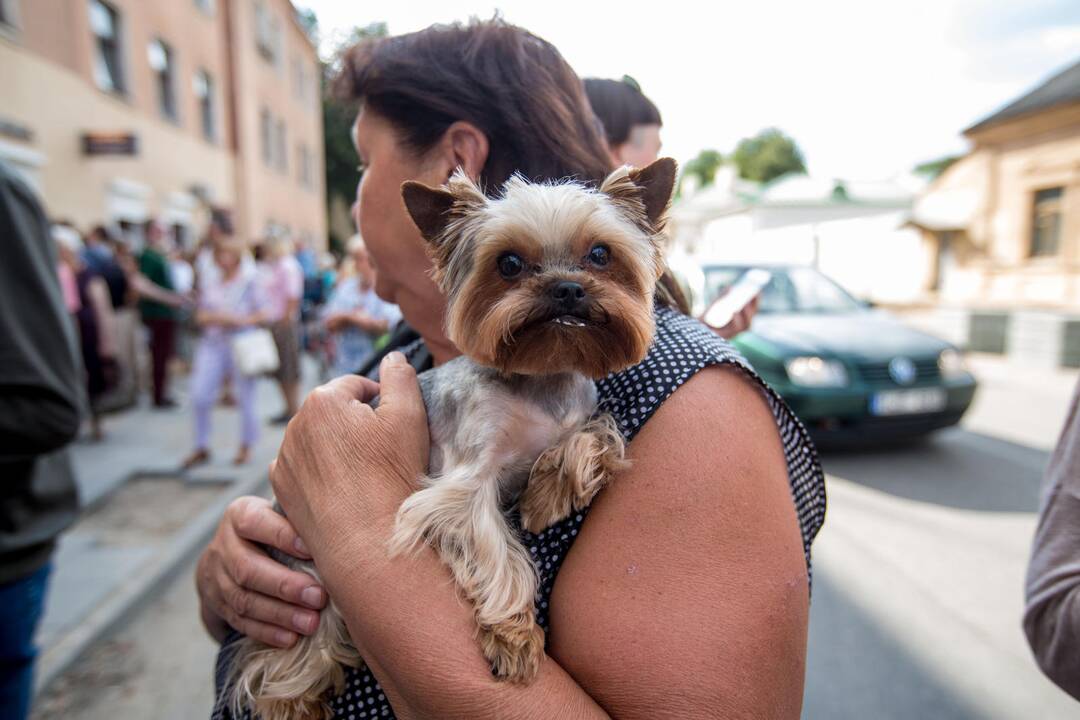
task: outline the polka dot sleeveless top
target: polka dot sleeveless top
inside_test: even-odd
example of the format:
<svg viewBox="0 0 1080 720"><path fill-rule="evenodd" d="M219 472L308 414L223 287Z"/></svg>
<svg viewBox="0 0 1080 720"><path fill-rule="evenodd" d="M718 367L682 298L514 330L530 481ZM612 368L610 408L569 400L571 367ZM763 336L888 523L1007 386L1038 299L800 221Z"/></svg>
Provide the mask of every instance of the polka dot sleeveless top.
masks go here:
<svg viewBox="0 0 1080 720"><path fill-rule="evenodd" d="M622 372L610 375L597 383L600 407L613 416L626 439L630 441L671 394L700 370L715 365L729 365L737 368L761 388L776 421L787 464L790 486L800 525L807 565L809 572L811 543L824 521L826 503L824 478L816 452L804 427L778 395L763 382L735 349L698 322L670 309L660 308L656 311L656 335L649 353L641 363ZM537 621L547 632L549 600L559 569L588 515L588 508L536 534L522 531L522 539L535 561L540 579L536 600ZM366 668L347 668L346 689L330 702L336 719L349 720L394 717L394 713L377 681ZM232 715L224 704L224 674L227 664L230 639L224 644L217 661L218 699L211 720L231 720ZM400 349L420 369L430 362L430 357L418 339Z"/></svg>

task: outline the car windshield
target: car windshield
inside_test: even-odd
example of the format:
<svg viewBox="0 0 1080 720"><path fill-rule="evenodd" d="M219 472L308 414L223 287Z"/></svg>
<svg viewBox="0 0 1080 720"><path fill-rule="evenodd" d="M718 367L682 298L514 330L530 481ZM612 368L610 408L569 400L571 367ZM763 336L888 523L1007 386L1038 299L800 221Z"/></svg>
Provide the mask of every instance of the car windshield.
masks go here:
<svg viewBox="0 0 1080 720"><path fill-rule="evenodd" d="M773 268L768 270L773 276L760 295L758 312L764 314L797 313L844 313L862 310L863 306L838 285L812 268ZM712 302L751 268L745 267L714 267L705 269L707 302Z"/></svg>

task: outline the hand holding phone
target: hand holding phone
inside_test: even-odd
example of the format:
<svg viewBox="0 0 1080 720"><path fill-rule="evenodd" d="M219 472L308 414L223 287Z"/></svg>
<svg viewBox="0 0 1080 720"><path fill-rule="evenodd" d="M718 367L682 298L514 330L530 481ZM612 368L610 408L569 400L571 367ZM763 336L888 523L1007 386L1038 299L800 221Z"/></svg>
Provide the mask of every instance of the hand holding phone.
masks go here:
<svg viewBox="0 0 1080 720"><path fill-rule="evenodd" d="M758 297L772 278L771 272L756 267L742 274L726 293L713 302L703 316L703 321L714 330L719 330L730 324L735 316Z"/></svg>

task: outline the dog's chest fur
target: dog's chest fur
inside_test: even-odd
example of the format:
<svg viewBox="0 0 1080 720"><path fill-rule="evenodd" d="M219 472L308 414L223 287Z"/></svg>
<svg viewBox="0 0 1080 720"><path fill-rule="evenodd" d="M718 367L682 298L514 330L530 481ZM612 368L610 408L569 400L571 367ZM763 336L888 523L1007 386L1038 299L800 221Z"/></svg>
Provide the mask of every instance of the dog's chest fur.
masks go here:
<svg viewBox="0 0 1080 720"><path fill-rule="evenodd" d="M593 415L597 401L595 385L588 377L577 374L505 377L462 356L420 375L419 379L428 415L431 443L429 477L436 480L444 467L476 464L504 469L502 493L507 500L519 493L527 481L532 464L544 450L554 445L569 430L580 425Z"/></svg>

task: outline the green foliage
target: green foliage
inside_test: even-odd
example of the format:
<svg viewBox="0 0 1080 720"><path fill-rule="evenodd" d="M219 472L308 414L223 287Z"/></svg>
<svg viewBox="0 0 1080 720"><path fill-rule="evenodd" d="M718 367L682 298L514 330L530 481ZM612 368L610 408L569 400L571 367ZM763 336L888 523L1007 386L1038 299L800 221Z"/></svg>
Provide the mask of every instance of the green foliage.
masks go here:
<svg viewBox="0 0 1080 720"><path fill-rule="evenodd" d="M794 140L775 128L768 128L749 138L745 138L739 142L732 157L741 177L748 180L765 183L789 173L805 173L806 169L803 156Z"/></svg>
<svg viewBox="0 0 1080 720"><path fill-rule="evenodd" d="M388 35L387 23L379 22L355 28L338 43L330 60L322 64L323 112L327 207L328 214L334 195L344 199L346 207L352 205L360 177L357 169L358 160L351 138L351 128L356 116L357 109L352 103L344 102L333 97L328 90L334 76L340 67L340 58L343 53L359 42ZM330 244L338 248L347 240L331 231Z"/></svg>
<svg viewBox="0 0 1080 720"><path fill-rule="evenodd" d="M724 163L724 156L719 152L712 149L707 149L701 151L696 157L684 164L682 178L693 177L697 180L697 188L701 189L713 183L718 169Z"/></svg>
<svg viewBox="0 0 1080 720"><path fill-rule="evenodd" d="M296 17L313 43L318 44L318 22L317 17L314 11L308 8L296 8Z"/></svg>
<svg viewBox="0 0 1080 720"><path fill-rule="evenodd" d="M947 156L919 164L912 170L917 174L925 176L932 180L936 178L950 166L963 156Z"/></svg>

